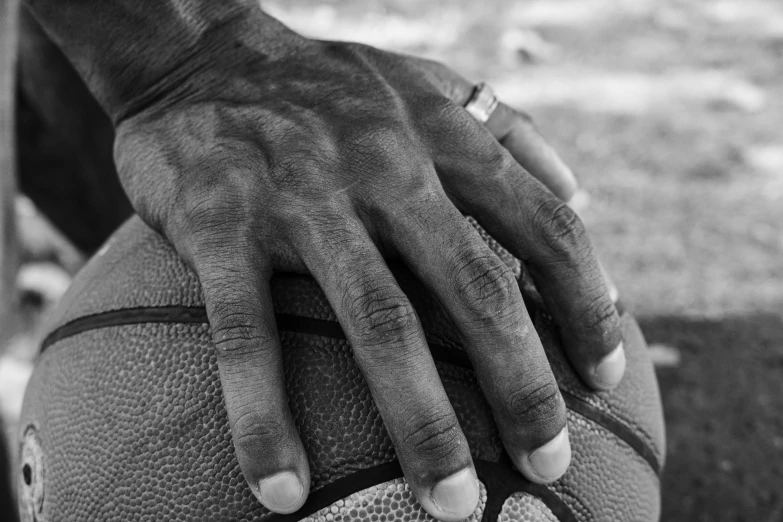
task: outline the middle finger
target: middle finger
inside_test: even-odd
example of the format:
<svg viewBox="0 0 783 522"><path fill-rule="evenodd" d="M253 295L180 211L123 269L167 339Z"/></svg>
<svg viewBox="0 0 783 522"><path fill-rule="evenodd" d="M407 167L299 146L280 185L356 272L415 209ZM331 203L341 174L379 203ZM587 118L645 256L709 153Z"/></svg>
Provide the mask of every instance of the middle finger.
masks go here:
<svg viewBox="0 0 783 522"><path fill-rule="evenodd" d="M360 223L344 217L323 218L319 222L331 222L329 226L313 225L306 238L300 237L297 247L310 271L322 287L352 345L355 360L365 377L392 440L406 478L423 508L436 518L446 521L462 520L472 514L478 502L478 483L467 442L441 382L415 312Z"/></svg>

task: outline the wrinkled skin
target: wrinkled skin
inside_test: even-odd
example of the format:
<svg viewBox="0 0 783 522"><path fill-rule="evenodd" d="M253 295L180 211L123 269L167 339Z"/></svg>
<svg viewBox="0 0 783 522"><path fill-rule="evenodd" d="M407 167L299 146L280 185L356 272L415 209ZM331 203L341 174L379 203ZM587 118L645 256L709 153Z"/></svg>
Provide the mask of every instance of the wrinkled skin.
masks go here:
<svg viewBox="0 0 783 522"><path fill-rule="evenodd" d="M308 40L285 29L255 6L238 0L235 11L215 14L199 0L151 4L121 0L76 3L68 9L53 0L28 2L43 24L58 41L116 124L115 158L123 186L140 217L167 237L200 278L218 356L220 376L238 461L254 493L269 509L286 514L300 508L309 490L309 466L286 400L279 342L268 284L273 271L310 272L323 288L344 329L395 444L405 475L423 507L442 521L462 519L474 509L479 495L469 449L441 384L415 312L388 269L385 259L400 258L441 301L459 328L509 454L522 473L535 482L550 482L564 473L570 457L564 404L511 272L484 243L462 215L471 214L528 267L562 333L570 361L588 384L600 390L616 386L624 367L618 317L581 221L564 202L574 191L573 177L524 116L502 104L484 127L461 107L471 95L472 85L442 65L354 44ZM186 44L163 54L154 34L111 25L112 11L136 13L131 22L184 28ZM79 19L91 26L80 32L70 29ZM126 53L115 40L134 43Z"/></svg>

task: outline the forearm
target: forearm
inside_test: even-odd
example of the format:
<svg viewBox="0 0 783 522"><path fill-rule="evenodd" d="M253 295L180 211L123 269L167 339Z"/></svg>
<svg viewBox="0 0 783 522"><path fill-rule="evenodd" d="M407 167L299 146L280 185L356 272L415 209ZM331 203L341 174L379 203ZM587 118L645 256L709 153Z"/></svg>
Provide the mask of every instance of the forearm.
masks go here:
<svg viewBox="0 0 783 522"><path fill-rule="evenodd" d="M241 60L251 51L259 59L275 60L283 57L297 41L297 36L261 10L257 1L242 0L27 0L28 5L53 39L65 52L105 110L116 121L141 109L162 97L197 87L189 82L195 74L204 69L224 69Z"/></svg>

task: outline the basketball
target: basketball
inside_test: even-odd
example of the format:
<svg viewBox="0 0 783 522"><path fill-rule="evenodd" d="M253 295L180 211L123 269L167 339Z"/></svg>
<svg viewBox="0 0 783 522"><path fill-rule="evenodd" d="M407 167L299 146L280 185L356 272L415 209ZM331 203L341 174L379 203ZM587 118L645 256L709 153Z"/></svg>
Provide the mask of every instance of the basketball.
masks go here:
<svg viewBox="0 0 783 522"><path fill-rule="evenodd" d="M312 278L298 274L275 274L271 286L283 350L289 403L311 464L311 494L302 509L290 515L272 514L258 502L246 484L235 457L217 370L217 363L198 279L163 238L134 217L115 233L78 276L53 315L37 366L27 388L20 425L21 461L17 471L23 521L86 520L124 520L383 522L430 519L406 484L389 437L343 333L322 291ZM524 300L545 348L567 406L572 463L564 477L549 486L533 484L516 471L503 450L490 410L480 391L457 332L444 310L402 265L389 264L397 280L416 308L441 378L468 441L481 485L480 503L469 521L656 521L660 511L660 474L665 453L664 426L656 379L644 340L634 319L619 306L628 368L621 384L611 392L592 393L570 367L560 345L558 332L523 267L485 233L489 246L517 273Z"/></svg>

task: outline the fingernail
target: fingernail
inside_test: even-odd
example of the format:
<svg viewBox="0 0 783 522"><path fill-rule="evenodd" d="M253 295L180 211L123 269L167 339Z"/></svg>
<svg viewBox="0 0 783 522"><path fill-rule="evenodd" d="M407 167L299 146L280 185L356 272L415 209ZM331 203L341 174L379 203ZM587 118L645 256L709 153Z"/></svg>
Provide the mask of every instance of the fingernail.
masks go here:
<svg viewBox="0 0 783 522"><path fill-rule="evenodd" d="M551 156L551 160L557 170L559 177L555 183L553 192L567 203L568 203L579 190L579 183L573 171L561 158L554 149L549 149Z"/></svg>
<svg viewBox="0 0 783 522"><path fill-rule="evenodd" d="M572 195L569 200L573 198L573 194L579 191L579 184L577 179L571 168L561 160L559 160L560 164L561 172L566 188Z"/></svg>
<svg viewBox="0 0 783 522"><path fill-rule="evenodd" d="M567 204L578 214L586 210L590 203L590 196L588 192L584 189L577 189L568 202L567 200Z"/></svg>
<svg viewBox="0 0 783 522"><path fill-rule="evenodd" d="M596 383L605 389L611 389L618 385L622 378L626 367L626 357L624 351L623 343L621 341L612 352L605 356L601 362L594 368L593 375Z"/></svg>
<svg viewBox="0 0 783 522"><path fill-rule="evenodd" d="M545 483L553 482L562 476L566 471L570 463L571 457L571 450L567 427L566 427L555 437L543 446L534 451L528 458L531 467L534 473Z"/></svg>
<svg viewBox="0 0 783 522"><path fill-rule="evenodd" d="M258 484L260 501L264 506L273 511L280 513L290 513L297 509L304 493L304 489L302 483L294 473L290 472L281 472L264 479L260 480Z"/></svg>
<svg viewBox="0 0 783 522"><path fill-rule="evenodd" d="M437 509L450 517L466 518L474 512L479 500L479 487L477 478L471 468L467 468L448 477L438 482L432 490L430 496Z"/></svg>
<svg viewBox="0 0 783 522"><path fill-rule="evenodd" d="M619 292L616 286L609 275L604 266L599 259L598 264L606 285L609 292L610 297L613 303L617 303L619 299Z"/></svg>

